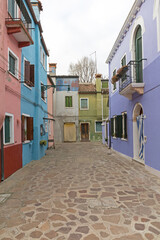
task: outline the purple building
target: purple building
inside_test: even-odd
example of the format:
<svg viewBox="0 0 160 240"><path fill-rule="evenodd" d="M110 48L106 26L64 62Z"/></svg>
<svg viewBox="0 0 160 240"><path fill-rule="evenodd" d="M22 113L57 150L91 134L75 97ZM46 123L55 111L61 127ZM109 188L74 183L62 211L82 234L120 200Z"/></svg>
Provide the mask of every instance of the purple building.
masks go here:
<svg viewBox="0 0 160 240"><path fill-rule="evenodd" d="M159 126L160 118L160 109L159 105L160 95L160 0L135 0L132 8L121 30L109 55L106 61L109 67L110 107L110 129L109 144L111 148L145 165L147 169L160 176L160 140L159 142L160 130Z"/></svg>

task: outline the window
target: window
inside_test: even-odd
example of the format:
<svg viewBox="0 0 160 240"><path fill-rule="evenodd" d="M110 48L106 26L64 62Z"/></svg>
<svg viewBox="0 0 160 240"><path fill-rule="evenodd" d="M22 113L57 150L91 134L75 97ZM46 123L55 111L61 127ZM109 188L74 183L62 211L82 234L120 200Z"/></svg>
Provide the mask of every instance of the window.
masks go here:
<svg viewBox="0 0 160 240"><path fill-rule="evenodd" d="M116 81L113 85L113 93L116 89ZM117 75L116 74L116 68L113 72L113 76Z"/></svg>
<svg viewBox="0 0 160 240"><path fill-rule="evenodd" d="M126 65L126 56L125 54L121 60L121 65L122 67ZM126 80L127 76L128 75L124 74L121 79L122 83L123 82Z"/></svg>
<svg viewBox="0 0 160 240"><path fill-rule="evenodd" d="M31 117L26 115L22 115L22 142L29 141L33 140L33 118Z"/></svg>
<svg viewBox="0 0 160 240"><path fill-rule="evenodd" d="M127 139L127 113L125 112L123 113L122 114L122 137L123 139Z"/></svg>
<svg viewBox="0 0 160 240"><path fill-rule="evenodd" d="M48 133L50 137L51 135L52 132L51 131L51 120L48 120Z"/></svg>
<svg viewBox="0 0 160 240"><path fill-rule="evenodd" d="M4 130L4 144L9 144L14 143L14 119L12 114L7 114L5 115Z"/></svg>
<svg viewBox="0 0 160 240"><path fill-rule="evenodd" d="M102 132L102 121L96 121L95 130L95 132Z"/></svg>
<svg viewBox="0 0 160 240"><path fill-rule="evenodd" d="M81 98L80 101L80 109L83 110L88 110L89 108L89 103L88 98Z"/></svg>
<svg viewBox="0 0 160 240"><path fill-rule="evenodd" d="M11 74L13 74L17 79L18 77L18 59L14 53L9 50L9 69L8 69Z"/></svg>
<svg viewBox="0 0 160 240"><path fill-rule="evenodd" d="M127 139L127 113L122 113L122 115L113 116L113 118L111 118L111 136L114 137L120 138Z"/></svg>
<svg viewBox="0 0 160 240"><path fill-rule="evenodd" d="M11 17L13 18L17 18L17 6L16 1L12 0L8 0L8 11Z"/></svg>
<svg viewBox="0 0 160 240"><path fill-rule="evenodd" d="M108 81L106 80L102 80L102 88L104 88L104 89L108 88Z"/></svg>
<svg viewBox="0 0 160 240"><path fill-rule="evenodd" d="M65 96L65 107L72 107L72 96Z"/></svg>
<svg viewBox="0 0 160 240"><path fill-rule="evenodd" d="M43 50L42 46L40 46L40 56L41 62L44 68L45 68L45 54Z"/></svg>
<svg viewBox="0 0 160 240"><path fill-rule="evenodd" d="M45 84L41 83L41 99L43 99L45 101L46 98L44 85Z"/></svg>
<svg viewBox="0 0 160 240"><path fill-rule="evenodd" d="M25 60L24 61L24 81L27 86L32 87L34 86L34 65L31 65L29 61Z"/></svg>

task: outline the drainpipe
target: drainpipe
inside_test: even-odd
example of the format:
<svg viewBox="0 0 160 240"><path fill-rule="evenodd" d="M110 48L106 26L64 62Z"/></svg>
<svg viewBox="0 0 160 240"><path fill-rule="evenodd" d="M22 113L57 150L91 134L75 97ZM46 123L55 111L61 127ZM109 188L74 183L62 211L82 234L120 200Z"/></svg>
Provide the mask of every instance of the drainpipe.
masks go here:
<svg viewBox="0 0 160 240"><path fill-rule="evenodd" d="M3 126L1 129L1 179L3 182L4 178L4 154L3 141Z"/></svg>
<svg viewBox="0 0 160 240"><path fill-rule="evenodd" d="M111 149L111 96L110 95L111 91L109 91L109 149ZM110 78L110 62L109 64L109 80ZM110 82L109 84L109 89L110 87Z"/></svg>

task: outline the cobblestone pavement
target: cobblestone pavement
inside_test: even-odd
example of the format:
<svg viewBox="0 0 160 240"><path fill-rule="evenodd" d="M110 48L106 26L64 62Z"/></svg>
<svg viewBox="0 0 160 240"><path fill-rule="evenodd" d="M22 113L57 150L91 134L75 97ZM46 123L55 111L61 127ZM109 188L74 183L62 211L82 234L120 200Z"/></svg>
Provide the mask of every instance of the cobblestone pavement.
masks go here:
<svg viewBox="0 0 160 240"><path fill-rule="evenodd" d="M142 165L125 159L117 154L112 152L100 143L80 143L70 144L66 143L57 145L55 150L48 150L46 156L38 161L33 161L22 169L0 184L0 239L3 240L25 239L23 240L34 239L47 240L51 239L60 240L101 240L105 239L110 240L145 240L160 239L160 178L157 177L147 172Z"/></svg>

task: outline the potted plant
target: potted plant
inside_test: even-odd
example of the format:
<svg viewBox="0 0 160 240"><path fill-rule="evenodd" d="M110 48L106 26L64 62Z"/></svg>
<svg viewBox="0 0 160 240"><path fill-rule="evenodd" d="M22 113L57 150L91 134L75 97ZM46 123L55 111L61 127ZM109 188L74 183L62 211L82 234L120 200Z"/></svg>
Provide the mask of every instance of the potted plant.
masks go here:
<svg viewBox="0 0 160 240"><path fill-rule="evenodd" d="M123 66L117 70L117 74L120 79L127 71L128 69L128 67L129 66L125 65Z"/></svg>
<svg viewBox="0 0 160 240"><path fill-rule="evenodd" d="M119 78L118 78L117 74L112 77L112 82L111 80L112 84L113 84L118 81Z"/></svg>
<svg viewBox="0 0 160 240"><path fill-rule="evenodd" d="M46 146L47 145L47 141L46 140L41 140L40 143L41 146L44 146L42 145Z"/></svg>

